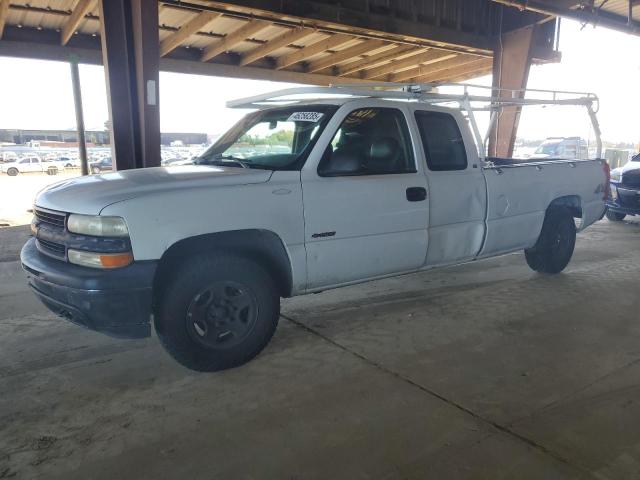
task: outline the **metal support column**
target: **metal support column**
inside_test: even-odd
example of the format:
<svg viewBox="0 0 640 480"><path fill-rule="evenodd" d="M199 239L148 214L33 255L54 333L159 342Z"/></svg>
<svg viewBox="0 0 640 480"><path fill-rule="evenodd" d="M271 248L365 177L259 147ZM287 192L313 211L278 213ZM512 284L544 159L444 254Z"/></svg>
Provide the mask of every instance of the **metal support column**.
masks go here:
<svg viewBox="0 0 640 480"><path fill-rule="evenodd" d="M535 26L530 26L502 35L498 40L498 45L494 48L493 78L494 96L505 97L512 97L512 91L503 91L499 89L522 89L526 88L532 57L532 48L534 37ZM512 157L521 110L521 107L505 107L497 116L489 138L489 156L502 157Z"/></svg>
<svg viewBox="0 0 640 480"><path fill-rule="evenodd" d="M103 62L105 69L111 130L111 148L115 168L119 170L155 166L160 165L160 137L158 92L159 70L158 6L157 0L100 0L101 35Z"/></svg>
<svg viewBox="0 0 640 480"><path fill-rule="evenodd" d="M81 170L81 175L88 175L88 164L86 144L82 97L78 65L78 60L73 56L70 60L71 75L74 101L77 131L79 155Z"/></svg>

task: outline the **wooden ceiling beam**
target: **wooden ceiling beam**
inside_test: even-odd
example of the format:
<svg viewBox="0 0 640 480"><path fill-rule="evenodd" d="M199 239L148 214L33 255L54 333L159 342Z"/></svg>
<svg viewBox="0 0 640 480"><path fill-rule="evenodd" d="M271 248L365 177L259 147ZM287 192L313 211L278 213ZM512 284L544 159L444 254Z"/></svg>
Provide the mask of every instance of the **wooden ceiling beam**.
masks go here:
<svg viewBox="0 0 640 480"><path fill-rule="evenodd" d="M440 71L464 65L478 60L479 57L471 55L458 55L454 57L443 61L425 65L421 65L417 67L390 75L387 81L396 82L404 82L414 78L435 74Z"/></svg>
<svg viewBox="0 0 640 480"><path fill-rule="evenodd" d="M339 66L337 74L339 76L346 76L368 68L372 68L388 61L398 59L403 55L407 55L412 51L423 51L421 50L415 50L415 47L411 45L403 45L397 46L393 44L388 44L394 46L389 50L368 56L360 60Z"/></svg>
<svg viewBox="0 0 640 480"><path fill-rule="evenodd" d="M302 61L315 55L339 46L355 39L353 36L344 34L335 34L324 39L307 46L293 53L278 58L276 65L276 69L280 70L294 64Z"/></svg>
<svg viewBox="0 0 640 480"><path fill-rule="evenodd" d="M380 49L388 43L380 40L366 40L361 43L343 50L332 53L325 57L312 62L308 66L307 71L311 73L331 67L338 64L360 56L366 53Z"/></svg>
<svg viewBox="0 0 640 480"><path fill-rule="evenodd" d="M201 61L205 62L209 61L220 54L232 49L235 46L243 42L253 35L271 26L273 23L260 20L249 20L246 24L234 31L228 34L221 40L206 47L202 54Z"/></svg>
<svg viewBox="0 0 640 480"><path fill-rule="evenodd" d="M222 15L221 13L204 11L204 12L198 14L186 23L180 27L180 29L165 38L160 44L160 57L164 56L168 54L187 40L191 36L202 30L205 26Z"/></svg>
<svg viewBox="0 0 640 480"><path fill-rule="evenodd" d="M482 71L492 66L492 59L482 58L467 64L439 71L439 72L428 74L424 76L415 78L414 82L419 83L440 82L466 75L478 71Z"/></svg>
<svg viewBox="0 0 640 480"><path fill-rule="evenodd" d="M396 73L400 70L420 65L421 64L434 63L452 58L457 55L456 53L434 49L430 49L420 54L410 56L404 59L393 61L388 64L375 68L369 70L365 70L363 77L365 79L371 79L380 77L389 74L393 72Z"/></svg>
<svg viewBox="0 0 640 480"><path fill-rule="evenodd" d="M475 71L456 77L449 79L450 82L463 82L475 78L491 74L493 70L491 66L487 68Z"/></svg>
<svg viewBox="0 0 640 480"><path fill-rule="evenodd" d="M241 57L240 65L242 66L247 65L267 56L277 50L292 44L299 40L316 32L315 30L306 28L296 28L286 31L277 37L254 49L248 52Z"/></svg>
<svg viewBox="0 0 640 480"><path fill-rule="evenodd" d="M76 4L63 28L61 32L61 45L66 45L74 34L87 14L95 7L95 0L79 0Z"/></svg>

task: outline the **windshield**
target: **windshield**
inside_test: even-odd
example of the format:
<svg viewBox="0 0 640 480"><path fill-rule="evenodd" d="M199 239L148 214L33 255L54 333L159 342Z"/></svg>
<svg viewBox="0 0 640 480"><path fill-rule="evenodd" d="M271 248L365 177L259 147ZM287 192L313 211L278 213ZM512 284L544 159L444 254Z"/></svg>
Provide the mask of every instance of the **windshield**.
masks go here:
<svg viewBox="0 0 640 480"><path fill-rule="evenodd" d="M218 140L214 145L195 160L195 164L225 165L246 168L259 168L273 170L297 170L301 168L312 147L337 107L328 105L286 107L259 111L249 114Z"/></svg>
<svg viewBox="0 0 640 480"><path fill-rule="evenodd" d="M534 153L536 154L540 154L553 155L557 153L559 145L561 144L557 143L547 143L549 144L544 144L538 147Z"/></svg>

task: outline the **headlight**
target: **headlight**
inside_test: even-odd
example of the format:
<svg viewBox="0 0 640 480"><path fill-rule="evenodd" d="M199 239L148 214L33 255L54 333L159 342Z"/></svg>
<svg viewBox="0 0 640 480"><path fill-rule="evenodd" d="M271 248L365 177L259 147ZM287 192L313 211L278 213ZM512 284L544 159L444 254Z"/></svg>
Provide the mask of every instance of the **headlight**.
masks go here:
<svg viewBox="0 0 640 480"><path fill-rule="evenodd" d="M67 221L67 227L70 232L88 235L104 237L124 237L128 236L128 229L124 219L120 217L98 216L71 214Z"/></svg>
<svg viewBox="0 0 640 480"><path fill-rule="evenodd" d="M617 183L621 182L622 172L622 171L616 169L610 172L610 178L612 181L619 182Z"/></svg>
<svg viewBox="0 0 640 480"><path fill-rule="evenodd" d="M69 262L78 265L96 268L117 268L126 266L132 263L133 259L133 255L129 252L110 254L69 249L67 253Z"/></svg>

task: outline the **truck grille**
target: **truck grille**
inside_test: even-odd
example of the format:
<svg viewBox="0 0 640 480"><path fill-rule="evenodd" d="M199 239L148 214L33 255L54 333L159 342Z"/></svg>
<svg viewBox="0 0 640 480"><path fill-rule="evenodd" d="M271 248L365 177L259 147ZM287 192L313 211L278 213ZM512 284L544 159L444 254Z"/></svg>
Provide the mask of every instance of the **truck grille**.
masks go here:
<svg viewBox="0 0 640 480"><path fill-rule="evenodd" d="M631 171L623 174L621 183L625 187L640 189L640 170L638 171Z"/></svg>
<svg viewBox="0 0 640 480"><path fill-rule="evenodd" d="M38 248L41 252L59 259L65 259L66 251L65 246L61 244L41 239L36 239Z"/></svg>
<svg viewBox="0 0 640 480"><path fill-rule="evenodd" d="M66 214L49 210L39 209L41 208L34 208L34 214L38 222L44 223L57 228L64 229L65 226Z"/></svg>

